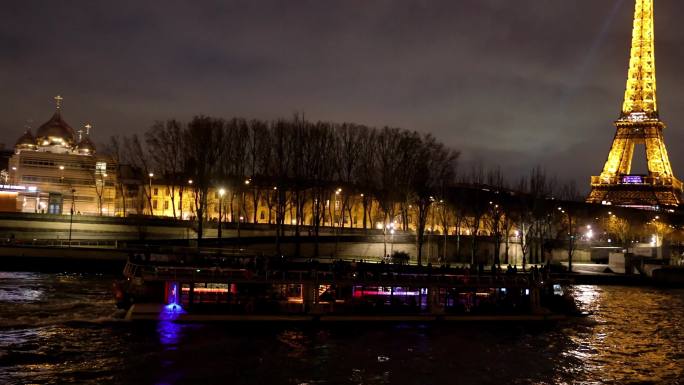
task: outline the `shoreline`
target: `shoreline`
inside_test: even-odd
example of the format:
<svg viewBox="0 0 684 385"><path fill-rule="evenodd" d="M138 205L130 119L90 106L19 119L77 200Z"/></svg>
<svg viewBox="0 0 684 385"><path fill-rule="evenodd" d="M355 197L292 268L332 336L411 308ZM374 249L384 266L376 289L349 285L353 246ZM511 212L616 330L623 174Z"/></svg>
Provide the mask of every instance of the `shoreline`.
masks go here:
<svg viewBox="0 0 684 385"><path fill-rule="evenodd" d="M56 272L71 271L75 272L117 274L122 273L131 250L96 247L38 246L10 245L0 245L0 270L11 271ZM603 273L599 274L592 272L554 273L553 277L580 285L642 286L661 287L684 287L684 268L671 267L661 270L671 273L657 279L637 274L630 275L611 273ZM482 275L490 275L489 270Z"/></svg>

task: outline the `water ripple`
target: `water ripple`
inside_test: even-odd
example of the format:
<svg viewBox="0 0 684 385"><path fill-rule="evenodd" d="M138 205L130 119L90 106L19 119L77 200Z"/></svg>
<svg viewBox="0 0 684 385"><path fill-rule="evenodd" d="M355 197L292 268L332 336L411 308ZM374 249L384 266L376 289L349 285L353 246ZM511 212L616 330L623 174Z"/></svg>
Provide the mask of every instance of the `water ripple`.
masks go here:
<svg viewBox="0 0 684 385"><path fill-rule="evenodd" d="M579 286L572 289L581 307L594 312L590 317L550 327L461 325L359 325L327 326L203 325L162 322L155 324L137 324L122 322L116 318L109 292L112 277L0 272L0 384L42 383L125 384L271 383L288 384L402 384L429 383L506 384L681 384L684 371L684 290L663 290L647 288Z"/></svg>

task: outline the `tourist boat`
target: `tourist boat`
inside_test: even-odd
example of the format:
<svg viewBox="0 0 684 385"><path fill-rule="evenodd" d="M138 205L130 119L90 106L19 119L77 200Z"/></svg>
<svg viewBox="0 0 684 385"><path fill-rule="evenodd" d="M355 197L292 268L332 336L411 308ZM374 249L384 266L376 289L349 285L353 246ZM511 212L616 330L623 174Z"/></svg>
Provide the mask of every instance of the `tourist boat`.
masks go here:
<svg viewBox="0 0 684 385"><path fill-rule="evenodd" d="M440 268L347 261L321 262L313 260L289 261L281 257L252 257L229 255L148 254L129 258L124 270L125 279L115 285L118 306L128 309L126 318L132 320L215 321L317 321L321 322L362 321L428 322L433 321L557 321L565 318L575 301L563 294L562 287L540 271L474 274L468 269Z"/></svg>

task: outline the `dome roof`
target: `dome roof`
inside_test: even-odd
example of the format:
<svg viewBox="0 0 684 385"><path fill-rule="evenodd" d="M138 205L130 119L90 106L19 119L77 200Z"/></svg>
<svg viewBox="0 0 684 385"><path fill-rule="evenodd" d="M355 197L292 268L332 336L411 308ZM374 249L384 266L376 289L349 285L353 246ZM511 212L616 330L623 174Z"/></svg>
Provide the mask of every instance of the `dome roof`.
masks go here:
<svg viewBox="0 0 684 385"><path fill-rule="evenodd" d="M94 153L96 149L94 144L86 134L76 146L76 149L80 152L90 153L90 154Z"/></svg>
<svg viewBox="0 0 684 385"><path fill-rule="evenodd" d="M31 133L30 130L27 129L24 133L17 141L15 145L15 147L24 146L35 146L36 142L34 137Z"/></svg>
<svg viewBox="0 0 684 385"><path fill-rule="evenodd" d="M61 138L68 142L74 142L75 134L73 128L68 125L62 118L59 110L57 110L51 118L51 119L39 127L36 134L36 137L39 138L56 137Z"/></svg>

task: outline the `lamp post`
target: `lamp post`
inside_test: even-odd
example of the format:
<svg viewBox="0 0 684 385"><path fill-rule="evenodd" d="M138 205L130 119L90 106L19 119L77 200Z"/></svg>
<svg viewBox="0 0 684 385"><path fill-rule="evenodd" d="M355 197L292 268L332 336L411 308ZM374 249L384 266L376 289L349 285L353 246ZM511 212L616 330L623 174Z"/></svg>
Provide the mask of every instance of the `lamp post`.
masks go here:
<svg viewBox="0 0 684 385"><path fill-rule="evenodd" d="M245 193L247 189L248 189L251 182L251 179L245 179L244 183L245 187L242 192L242 216L246 217L247 216L246 207L246 200ZM256 206L254 209L256 210Z"/></svg>
<svg viewBox="0 0 684 385"><path fill-rule="evenodd" d="M447 253L448 231L448 220L446 210L446 205L443 199L439 199L439 204L442 209L442 219L444 242L442 262L444 264L446 264L447 258Z"/></svg>
<svg viewBox="0 0 684 385"><path fill-rule="evenodd" d="M225 194L225 190L224 188L220 188L218 192L219 194L219 198L218 229L217 234L219 247L221 245L222 233L222 204L223 198Z"/></svg>
<svg viewBox="0 0 684 385"><path fill-rule="evenodd" d="M342 188L337 188L335 192L333 205L332 208L332 218L333 232L335 236L335 240L334 257L337 258L338 246L339 241L339 237L336 214L338 198L342 192ZM342 211L340 215L345 215Z"/></svg>
<svg viewBox="0 0 684 385"><path fill-rule="evenodd" d="M558 207L558 211L563 215L563 214L567 217L568 223L568 272L572 273L572 259L575 245L574 244L575 239L573 231L573 222L572 217L569 212L565 212L567 211L561 207Z"/></svg>
<svg viewBox="0 0 684 385"><path fill-rule="evenodd" d="M61 190L64 191L64 171L65 167L62 165L59 166L60 174L60 178ZM38 209L38 200L37 198L36 205L36 213ZM60 207L60 214L63 213L63 207ZM59 206L63 206L63 202L64 200L62 196L62 201Z"/></svg>
<svg viewBox="0 0 684 385"><path fill-rule="evenodd" d="M148 204L149 202L150 215L154 215L152 205L152 178L154 177L154 173L152 172L151 171L148 175L149 179L149 195L148 193L149 200Z"/></svg>
<svg viewBox="0 0 684 385"><path fill-rule="evenodd" d="M190 230L191 226L190 222L192 219L191 215L192 213L192 205L188 205L188 210L191 212L187 214L186 213L188 221L186 224L186 238L189 242L190 236ZM180 212L181 220L186 220L183 216L183 212L184 198L183 191L182 187L179 191L180 197ZM191 190L191 188L193 183L193 179L188 179L188 185Z"/></svg>
<svg viewBox="0 0 684 385"><path fill-rule="evenodd" d="M240 223L243 219L244 217L240 215L238 218L237 227L237 235L238 245L240 242L241 237L240 228Z"/></svg>
<svg viewBox="0 0 684 385"><path fill-rule="evenodd" d="M390 232L391 236L391 242L390 255L393 255L393 247L394 241L395 227L394 223L392 223Z"/></svg>
<svg viewBox="0 0 684 385"><path fill-rule="evenodd" d="M73 188L71 189L72 197L72 202L70 212L70 219L69 232L68 241L69 241L68 245L70 248L71 244L72 235L73 217L75 209L75 191L77 191Z"/></svg>
<svg viewBox="0 0 684 385"><path fill-rule="evenodd" d="M106 179L108 175L107 173L102 173L101 176L102 188L100 196L99 215L101 216L105 210L104 204L104 200L106 200ZM109 212L109 208L107 208L107 214L110 215Z"/></svg>
<svg viewBox="0 0 684 385"><path fill-rule="evenodd" d="M280 245L280 238L281 234L280 233L281 229L280 216L280 193L277 186L274 186L273 189L275 197L276 202L275 211L275 241L276 253L279 254L281 250ZM271 214L270 211L270 206L269 208L269 225L270 223Z"/></svg>
<svg viewBox="0 0 684 385"><path fill-rule="evenodd" d="M434 221L434 207L433 205L436 199L432 196L429 197L430 205L429 203L428 208L430 215L431 219L431 223L430 232L428 236L428 262L429 264L432 258L432 249L431 240L434 233L435 224Z"/></svg>
<svg viewBox="0 0 684 385"><path fill-rule="evenodd" d="M342 190L341 188L337 188L335 192L335 201L333 207L333 219L334 223L333 225L335 230L339 226L340 228L338 221L336 212L337 210L337 203L339 200L340 204L340 208L342 209L341 199L341 194ZM343 221L343 217L344 213L341 209L340 212L341 217L340 219L342 223Z"/></svg>
<svg viewBox="0 0 684 385"><path fill-rule="evenodd" d="M189 206L190 214L189 212L188 217L189 219L193 218L191 216L193 213L192 207L193 209L192 200L191 203ZM191 191L192 191L193 180L191 179L188 180L188 185ZM181 211L182 209L182 199L181 201ZM194 190L193 192L193 201L194 199Z"/></svg>
<svg viewBox="0 0 684 385"><path fill-rule="evenodd" d="M12 166L11 169L12 170L11 177L9 181L9 184L18 184L17 181L18 180L17 175L17 168L16 166Z"/></svg>

